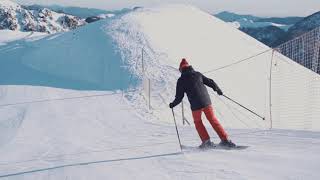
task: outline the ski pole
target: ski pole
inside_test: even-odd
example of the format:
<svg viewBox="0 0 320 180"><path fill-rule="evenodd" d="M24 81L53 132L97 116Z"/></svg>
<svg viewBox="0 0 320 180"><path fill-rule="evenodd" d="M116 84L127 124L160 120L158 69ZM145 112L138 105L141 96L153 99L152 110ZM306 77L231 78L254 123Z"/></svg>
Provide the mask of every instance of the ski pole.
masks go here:
<svg viewBox="0 0 320 180"><path fill-rule="evenodd" d="M172 110L173 117L175 125L177 135L180 147L180 148L182 152L182 147L180 138L177 126L174 112L173 108L171 108Z"/></svg>
<svg viewBox="0 0 320 180"><path fill-rule="evenodd" d="M223 95L224 97L233 102L245 109L255 115L263 120L265 120L265 117L263 117L251 110L242 105L234 100L225 95Z"/></svg>

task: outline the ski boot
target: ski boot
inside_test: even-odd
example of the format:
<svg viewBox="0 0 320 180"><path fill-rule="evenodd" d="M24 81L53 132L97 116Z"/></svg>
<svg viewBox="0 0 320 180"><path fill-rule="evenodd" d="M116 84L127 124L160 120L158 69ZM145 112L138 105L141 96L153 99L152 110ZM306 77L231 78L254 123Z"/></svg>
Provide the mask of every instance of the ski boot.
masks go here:
<svg viewBox="0 0 320 180"><path fill-rule="evenodd" d="M236 146L237 145L230 140L221 140L221 143L220 141L219 146L221 146L231 148L235 148Z"/></svg>
<svg viewBox="0 0 320 180"><path fill-rule="evenodd" d="M205 149L210 148L214 146L214 145L213 141L212 143L210 139L207 140L202 142L202 144L198 147L201 149Z"/></svg>

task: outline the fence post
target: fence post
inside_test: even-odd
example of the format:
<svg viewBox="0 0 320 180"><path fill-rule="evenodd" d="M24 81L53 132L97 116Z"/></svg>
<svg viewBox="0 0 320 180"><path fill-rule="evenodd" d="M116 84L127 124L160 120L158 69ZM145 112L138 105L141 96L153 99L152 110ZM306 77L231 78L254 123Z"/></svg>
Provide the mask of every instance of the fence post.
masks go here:
<svg viewBox="0 0 320 180"><path fill-rule="evenodd" d="M274 53L277 51L273 49L272 52L270 64L270 68L269 81L269 115L270 125L270 129L274 128L273 127L272 116L272 69L273 65Z"/></svg>
<svg viewBox="0 0 320 180"><path fill-rule="evenodd" d="M144 61L144 49L142 47L142 53L141 51L142 55L142 70L143 76L145 74Z"/></svg>
<svg viewBox="0 0 320 180"><path fill-rule="evenodd" d="M149 110L151 110L151 81L148 77L148 94L149 102L148 100L149 104Z"/></svg>

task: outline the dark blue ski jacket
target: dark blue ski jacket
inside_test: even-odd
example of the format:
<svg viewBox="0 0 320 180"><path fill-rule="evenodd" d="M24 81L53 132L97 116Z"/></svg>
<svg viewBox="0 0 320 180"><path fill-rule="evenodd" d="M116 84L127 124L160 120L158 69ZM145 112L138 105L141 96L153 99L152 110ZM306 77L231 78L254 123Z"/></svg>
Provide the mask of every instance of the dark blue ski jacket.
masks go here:
<svg viewBox="0 0 320 180"><path fill-rule="evenodd" d="M181 77L178 79L176 89L176 94L175 99L172 103L173 107L179 104L182 100L184 96L184 93L186 93L189 101L190 102L192 111L198 110L206 107L211 104L211 100L207 90L206 86L210 87L220 95L222 95L223 94L221 90L215 82L211 79L206 77L202 74L199 72L195 71L191 66L188 67L182 70Z"/></svg>

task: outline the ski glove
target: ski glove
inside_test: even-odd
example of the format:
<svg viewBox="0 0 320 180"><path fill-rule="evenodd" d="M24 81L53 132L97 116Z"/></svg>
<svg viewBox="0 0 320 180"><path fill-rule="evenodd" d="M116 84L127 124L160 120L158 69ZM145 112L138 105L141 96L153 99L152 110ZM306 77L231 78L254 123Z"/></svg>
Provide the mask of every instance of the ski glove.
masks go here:
<svg viewBox="0 0 320 180"><path fill-rule="evenodd" d="M220 88L219 90L218 88L217 93L217 94L221 96L222 94L223 96L223 93Z"/></svg>
<svg viewBox="0 0 320 180"><path fill-rule="evenodd" d="M175 106L174 105L173 103L170 103L169 106L171 109Z"/></svg>

